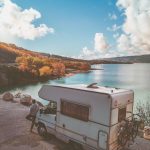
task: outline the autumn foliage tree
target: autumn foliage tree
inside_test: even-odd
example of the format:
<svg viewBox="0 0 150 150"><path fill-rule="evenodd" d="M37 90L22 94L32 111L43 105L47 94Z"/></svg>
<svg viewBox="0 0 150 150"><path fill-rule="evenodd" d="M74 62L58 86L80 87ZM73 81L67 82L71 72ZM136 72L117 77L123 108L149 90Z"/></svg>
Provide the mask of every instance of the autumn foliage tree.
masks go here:
<svg viewBox="0 0 150 150"><path fill-rule="evenodd" d="M55 63L52 63L53 71L53 75L60 76L64 75L65 73L65 65L63 63L59 62Z"/></svg>
<svg viewBox="0 0 150 150"><path fill-rule="evenodd" d="M39 69L40 76L47 76L52 75L53 69L48 66L44 66Z"/></svg>
<svg viewBox="0 0 150 150"><path fill-rule="evenodd" d="M19 70L24 71L29 72L35 75L36 76L42 77L43 76L61 76L65 74L65 66L64 64L60 62L56 62L52 61L49 59L45 57L41 57L25 56L21 56L16 59L16 61L18 65Z"/></svg>

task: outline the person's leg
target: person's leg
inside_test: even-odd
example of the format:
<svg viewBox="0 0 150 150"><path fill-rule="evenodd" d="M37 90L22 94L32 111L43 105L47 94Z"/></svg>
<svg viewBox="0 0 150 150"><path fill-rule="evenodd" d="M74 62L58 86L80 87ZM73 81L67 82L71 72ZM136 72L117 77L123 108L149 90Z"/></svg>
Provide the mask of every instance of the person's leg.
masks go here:
<svg viewBox="0 0 150 150"><path fill-rule="evenodd" d="M37 118L33 116L32 120L31 129L30 127L30 131L31 133L34 126L35 122L35 118Z"/></svg>
<svg viewBox="0 0 150 150"><path fill-rule="evenodd" d="M29 113L26 117L27 120L31 121L31 115Z"/></svg>

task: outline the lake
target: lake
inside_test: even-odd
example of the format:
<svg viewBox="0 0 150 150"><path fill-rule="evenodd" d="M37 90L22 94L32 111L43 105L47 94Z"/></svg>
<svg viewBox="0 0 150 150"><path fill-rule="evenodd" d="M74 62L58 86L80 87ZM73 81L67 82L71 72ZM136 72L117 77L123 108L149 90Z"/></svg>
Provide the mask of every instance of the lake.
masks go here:
<svg viewBox="0 0 150 150"><path fill-rule="evenodd" d="M15 93L20 92L25 93L30 95L34 98L45 103L47 103L45 101L41 100L38 96L38 92L42 85L45 84L57 83L62 84L89 84L95 82L99 83L98 84L98 85L105 86L116 87L128 89L133 89L135 93L135 106L140 101L145 103L146 101L150 100L150 64L143 64L145 63L139 64L107 64L92 66L97 68L104 69L102 70L93 70L88 73L82 73L74 75L75 76L66 77L52 81L50 80L44 83L40 83L32 85L18 87L11 89L11 92Z"/></svg>

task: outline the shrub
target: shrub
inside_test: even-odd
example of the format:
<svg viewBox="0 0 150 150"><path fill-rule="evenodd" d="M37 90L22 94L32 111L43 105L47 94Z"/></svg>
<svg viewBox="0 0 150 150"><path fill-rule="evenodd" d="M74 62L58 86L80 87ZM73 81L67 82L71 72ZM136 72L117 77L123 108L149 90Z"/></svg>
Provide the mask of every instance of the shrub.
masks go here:
<svg viewBox="0 0 150 150"><path fill-rule="evenodd" d="M138 103L136 107L136 111L142 116L142 120L143 120L145 126L150 126L150 102L148 101L145 103Z"/></svg>
<svg viewBox="0 0 150 150"><path fill-rule="evenodd" d="M63 63L61 62L57 62L56 60L52 60L45 57L41 57L25 56L20 56L22 57L17 57L16 61L18 65L19 70L23 71L24 72L29 72L36 76L42 77L43 76L49 76L53 75L57 76L61 76L65 74L65 67Z"/></svg>
<svg viewBox="0 0 150 150"><path fill-rule="evenodd" d="M52 70L53 72L52 68L51 68L48 66L44 66L39 69L40 75L41 76L47 76L52 75Z"/></svg>

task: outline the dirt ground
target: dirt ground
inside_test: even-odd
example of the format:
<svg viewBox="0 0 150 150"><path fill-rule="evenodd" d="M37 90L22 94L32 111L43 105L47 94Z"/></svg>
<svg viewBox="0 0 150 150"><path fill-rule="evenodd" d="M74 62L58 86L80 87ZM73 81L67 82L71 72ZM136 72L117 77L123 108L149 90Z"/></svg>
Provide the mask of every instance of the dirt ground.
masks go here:
<svg viewBox="0 0 150 150"><path fill-rule="evenodd" d="M36 128L35 128L33 133L30 133L30 125L31 123L25 119L25 117L28 113L29 112L29 108L18 103L13 102L6 102L0 99L0 150L67 150L66 148L66 144L65 144L54 137L51 137L47 140L40 137L37 133ZM150 150L150 141L145 140L140 138L137 138L135 143L125 150Z"/></svg>
<svg viewBox="0 0 150 150"><path fill-rule="evenodd" d="M0 99L0 150L64 150L66 145L62 142L58 140L54 137L52 137L46 140L46 139L41 138L38 134L36 130L36 127L34 128L33 133L30 133L30 128L31 122L27 121L25 118L29 111L29 108L17 103L7 102L4 101Z"/></svg>

